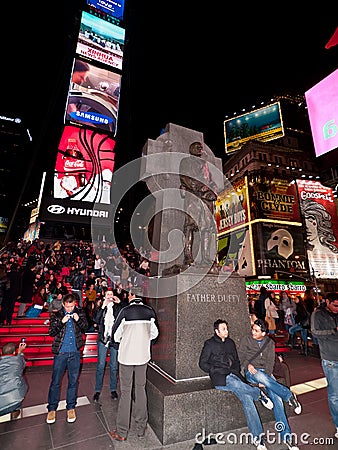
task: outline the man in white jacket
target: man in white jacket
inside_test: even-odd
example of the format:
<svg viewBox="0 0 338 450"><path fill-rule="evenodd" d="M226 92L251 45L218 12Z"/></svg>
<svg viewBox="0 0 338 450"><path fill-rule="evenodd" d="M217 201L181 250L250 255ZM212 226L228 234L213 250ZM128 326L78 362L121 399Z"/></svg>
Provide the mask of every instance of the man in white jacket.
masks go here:
<svg viewBox="0 0 338 450"><path fill-rule="evenodd" d="M149 306L144 304L141 298L136 297L135 292L129 292L128 299L129 305L122 309L115 320L112 331L112 335L115 343L119 343L118 357L119 369L119 379L121 395L119 401L116 422L116 430L110 433L114 440L123 441L127 439L130 423L131 399L134 377L134 390L135 400L133 404L134 411L133 415L135 419L138 437L143 437L145 433L148 417L146 386L146 379L147 365L151 358L151 346L155 341L159 334L155 311Z"/></svg>

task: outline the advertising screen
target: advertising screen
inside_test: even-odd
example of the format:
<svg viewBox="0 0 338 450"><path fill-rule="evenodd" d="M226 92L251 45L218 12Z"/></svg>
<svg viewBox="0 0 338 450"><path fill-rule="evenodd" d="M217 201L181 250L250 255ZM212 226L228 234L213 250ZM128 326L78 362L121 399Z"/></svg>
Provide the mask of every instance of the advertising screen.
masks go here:
<svg viewBox="0 0 338 450"><path fill-rule="evenodd" d="M284 136L284 131L279 101L272 104L234 118L224 121L225 148L226 154L240 149L244 143L250 140L255 139L262 141L267 141L279 138Z"/></svg>
<svg viewBox="0 0 338 450"><path fill-rule="evenodd" d="M122 71L123 52L125 37L125 30L118 26L83 11L76 50L76 53L93 61L97 61Z"/></svg>
<svg viewBox="0 0 338 450"><path fill-rule="evenodd" d="M338 278L338 221L332 189L323 185L319 182L308 180L297 180L302 214L306 225L307 251L311 273L313 272L317 278Z"/></svg>
<svg viewBox="0 0 338 450"><path fill-rule="evenodd" d="M116 134L117 126L118 109L120 93L121 75L108 70L99 68L80 59L76 58L74 62L66 108L65 120L73 124L90 126L109 133Z"/></svg>
<svg viewBox="0 0 338 450"><path fill-rule="evenodd" d="M217 227L217 231L219 234L227 231L235 227L238 227L248 222L247 197L247 189L246 178L232 184L228 183L227 187L220 193L215 203L215 215Z"/></svg>
<svg viewBox="0 0 338 450"><path fill-rule="evenodd" d="M256 272L258 276L267 275L273 276L276 272L281 275L292 274L303 276L309 276L309 271L304 240L304 233L302 227L288 224L285 222L281 223L260 223L252 225L253 233L253 240L255 243L255 252Z"/></svg>
<svg viewBox="0 0 338 450"><path fill-rule="evenodd" d="M58 199L66 199L107 204L110 204L110 192L112 176L114 169L115 159L115 155L114 151L115 141L106 135L84 128L80 128L72 126L65 126L58 148L54 177L54 197Z"/></svg>
<svg viewBox="0 0 338 450"><path fill-rule="evenodd" d="M92 7L109 15L121 21L123 20L124 10L124 6L125 0L87 0L87 4Z"/></svg>
<svg viewBox="0 0 338 450"><path fill-rule="evenodd" d="M297 190L295 182L269 176L258 175L258 176L254 183L249 183L249 190L250 208L251 220L262 219L267 219L280 220L294 222L301 222L301 218L297 195Z"/></svg>
<svg viewBox="0 0 338 450"><path fill-rule="evenodd" d="M305 97L307 105L315 152L317 157L338 147L338 111L337 107L338 101L338 69L307 91L305 93Z"/></svg>

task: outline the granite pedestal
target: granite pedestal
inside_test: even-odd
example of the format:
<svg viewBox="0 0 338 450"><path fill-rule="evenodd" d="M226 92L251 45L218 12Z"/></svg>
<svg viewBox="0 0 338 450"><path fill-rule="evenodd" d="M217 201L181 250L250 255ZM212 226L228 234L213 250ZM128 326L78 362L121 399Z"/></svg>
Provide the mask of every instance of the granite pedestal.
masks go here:
<svg viewBox="0 0 338 450"><path fill-rule="evenodd" d="M163 445L194 439L197 433L207 429L207 433L217 433L246 426L246 421L241 404L232 393L221 392L212 388L208 375L199 368L199 357L205 340L214 335L213 324L216 319L223 318L229 322L230 335L237 345L242 336L250 332L250 323L244 278L236 275L225 277L214 275L206 275L194 285L193 278L199 276L182 272L179 277L173 277L171 282L177 284L176 291L182 293L166 298L150 298L149 303L156 311L159 323L160 337L152 349L152 362L149 367L147 382L149 413L149 422ZM271 412L262 407L262 420L271 419ZM185 285L193 286L184 291Z"/></svg>

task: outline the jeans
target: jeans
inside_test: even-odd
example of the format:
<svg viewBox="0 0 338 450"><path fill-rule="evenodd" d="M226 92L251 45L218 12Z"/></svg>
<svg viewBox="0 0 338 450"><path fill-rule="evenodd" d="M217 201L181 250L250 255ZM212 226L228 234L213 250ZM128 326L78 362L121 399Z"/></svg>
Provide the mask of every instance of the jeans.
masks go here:
<svg viewBox="0 0 338 450"><path fill-rule="evenodd" d="M283 400L287 402L291 398L292 394L289 388L282 384L277 382L273 375L269 376L263 369L257 369L256 374L252 374L248 371L246 371L246 378L249 383L256 384L260 383L265 386L266 391L268 396L274 404L274 408L273 409L276 422L283 425L278 427L278 429L284 428L280 433L283 441L287 440L291 432L289 424L286 415L284 407Z"/></svg>
<svg viewBox="0 0 338 450"><path fill-rule="evenodd" d="M294 335L297 331L301 331L301 337L305 344L307 343L307 329L302 327L300 324L296 324L292 326L291 326L288 331L290 335Z"/></svg>
<svg viewBox="0 0 338 450"><path fill-rule="evenodd" d="M328 399L329 407L332 418L335 425L338 429L338 361L332 361L326 360L322 359L322 365L325 376L327 380L328 386L327 385Z"/></svg>
<svg viewBox="0 0 338 450"><path fill-rule="evenodd" d="M47 407L48 411L56 411L60 400L60 395L61 381L66 368L68 373L68 384L66 398L66 409L69 410L75 408L77 400L77 395L78 379L80 367L80 350L68 353L60 353L54 356L52 379L49 390L48 399L48 405Z"/></svg>
<svg viewBox="0 0 338 450"><path fill-rule="evenodd" d="M215 386L216 389L225 391L229 391L235 394L241 402L243 406L244 413L247 421L248 426L252 435L254 441L259 441L264 433L262 423L257 410L256 406L254 402L258 400L260 396L260 388L251 386L245 383L239 378L233 374L226 375L226 386Z"/></svg>
<svg viewBox="0 0 338 450"><path fill-rule="evenodd" d="M98 360L97 364L96 371L95 392L101 392L103 383L104 372L106 364L106 359L108 348L99 340L97 341L98 355ZM109 348L110 354L109 364L110 370L110 391L117 391L118 367L117 356L118 350L112 347Z"/></svg>

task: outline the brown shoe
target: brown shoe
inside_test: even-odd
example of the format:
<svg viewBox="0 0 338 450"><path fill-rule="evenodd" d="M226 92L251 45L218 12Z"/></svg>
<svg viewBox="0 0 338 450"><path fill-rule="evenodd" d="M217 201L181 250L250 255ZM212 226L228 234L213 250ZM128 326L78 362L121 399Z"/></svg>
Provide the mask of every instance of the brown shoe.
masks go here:
<svg viewBox="0 0 338 450"><path fill-rule="evenodd" d="M56 411L49 411L47 417L46 421L48 424L52 424L55 423L56 419Z"/></svg>
<svg viewBox="0 0 338 450"><path fill-rule="evenodd" d="M111 437L115 440L120 441L125 441L128 439L125 437L123 437L119 435L116 431L112 431L114 432L110 432Z"/></svg>
<svg viewBox="0 0 338 450"><path fill-rule="evenodd" d="M69 409L71 410L67 410L67 421L68 423L72 423L76 421L76 416L75 409Z"/></svg>
<svg viewBox="0 0 338 450"><path fill-rule="evenodd" d="M13 420L19 418L21 414L21 410L19 409L20 410L15 410L11 412L11 420Z"/></svg>

